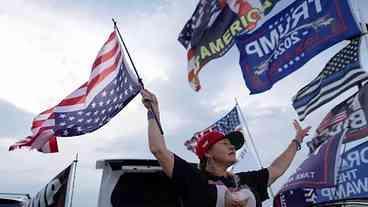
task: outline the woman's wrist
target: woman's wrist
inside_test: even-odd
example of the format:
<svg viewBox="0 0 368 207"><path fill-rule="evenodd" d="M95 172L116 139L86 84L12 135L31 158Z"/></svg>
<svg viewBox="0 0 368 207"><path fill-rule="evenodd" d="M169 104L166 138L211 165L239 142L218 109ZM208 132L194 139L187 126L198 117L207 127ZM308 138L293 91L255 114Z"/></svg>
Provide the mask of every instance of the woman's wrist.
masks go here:
<svg viewBox="0 0 368 207"><path fill-rule="evenodd" d="M149 110L147 112L147 118L148 120L155 119L155 115L153 111Z"/></svg>
<svg viewBox="0 0 368 207"><path fill-rule="evenodd" d="M292 140L292 144L293 143L296 145L297 149L297 151L301 150L301 146L302 142L298 139L296 138Z"/></svg>
<svg viewBox="0 0 368 207"><path fill-rule="evenodd" d="M153 119L155 119L156 116L158 120L159 118L159 113L155 111L149 110L147 112L147 118L148 120Z"/></svg>

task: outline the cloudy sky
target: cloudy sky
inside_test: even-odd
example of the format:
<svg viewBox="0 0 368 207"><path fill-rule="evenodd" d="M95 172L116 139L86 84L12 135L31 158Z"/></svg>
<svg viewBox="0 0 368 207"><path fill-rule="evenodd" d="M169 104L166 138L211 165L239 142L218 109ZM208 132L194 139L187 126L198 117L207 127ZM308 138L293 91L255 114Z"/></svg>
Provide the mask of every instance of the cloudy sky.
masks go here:
<svg viewBox="0 0 368 207"><path fill-rule="evenodd" d="M167 142L171 150L190 161L197 161L193 154L185 150L183 143L194 132L204 128L223 115L234 106L234 99L237 98L244 113L264 166L268 166L276 156L280 154L294 137L294 131L291 124L296 115L291 106L291 98L297 90L313 79L320 72L322 64L347 43L340 43L322 53L296 72L278 83L268 92L258 95L249 96L249 91L245 86L238 63L238 51L235 47L223 58L213 61L206 66L200 75L203 87L200 93L193 92L186 80L186 52L176 40L179 32L194 10L197 0L112 0L108 1L86 0L75 1L69 0L4 0L0 9L0 53L2 65L0 80L0 155L2 163L0 170L0 192L29 193L33 195L38 191L54 176L72 161L78 152L80 160L77 175L77 184L74 201L75 206L96 206L99 187L102 172L95 169L96 160L115 158L152 158L147 147L147 135L146 113L138 97L117 116L103 128L93 133L79 137L59 139L60 153L50 155L26 150L8 152L9 145L28 135L32 118L38 113L52 106L88 79L90 68L99 49L113 29L112 16L118 21L120 29L146 87L156 93L160 101L162 122ZM303 125L316 126L324 114L347 95L323 107L307 119ZM306 157L308 151L305 146L298 154L291 168L273 187L276 192L301 161ZM368 8L367 1L357 0L361 8Z"/></svg>

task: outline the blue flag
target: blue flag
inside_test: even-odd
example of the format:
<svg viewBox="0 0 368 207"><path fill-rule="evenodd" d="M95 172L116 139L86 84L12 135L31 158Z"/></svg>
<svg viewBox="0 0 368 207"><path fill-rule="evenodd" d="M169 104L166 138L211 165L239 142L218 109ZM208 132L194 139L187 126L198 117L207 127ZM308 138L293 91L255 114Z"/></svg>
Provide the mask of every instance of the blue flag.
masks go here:
<svg viewBox="0 0 368 207"><path fill-rule="evenodd" d="M266 22L258 29L254 33L248 34L244 33L236 38L236 43L240 51L240 64L247 87L251 90L251 94L260 93L272 88L273 84L290 74L298 69L320 52L341 41L359 35L361 32L353 16L347 0L331 0L327 1L315 0L296 0L291 4Z"/></svg>
<svg viewBox="0 0 368 207"><path fill-rule="evenodd" d="M308 143L311 153L303 163L299 166L294 174L290 176L288 180L284 185L276 196L274 202L274 207L287 206L325 206L319 204L333 204L342 201L346 202L346 204L350 201L365 200L368 196L368 121L368 85L365 85L360 91L339 104L332 109L323 120L317 130L316 136Z"/></svg>

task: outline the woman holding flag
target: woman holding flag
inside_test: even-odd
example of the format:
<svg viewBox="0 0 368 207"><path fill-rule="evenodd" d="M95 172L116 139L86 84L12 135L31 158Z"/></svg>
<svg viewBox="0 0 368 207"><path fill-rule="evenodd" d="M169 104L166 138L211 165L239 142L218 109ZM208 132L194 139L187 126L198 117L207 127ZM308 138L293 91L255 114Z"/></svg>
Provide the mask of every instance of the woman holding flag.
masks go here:
<svg viewBox="0 0 368 207"><path fill-rule="evenodd" d="M159 108L157 99L155 95L144 88L141 92L143 105L148 109L148 130L149 146L150 150L159 162L165 174L172 180L177 191L182 200L185 207L261 207L263 201L268 198L267 188L288 169L305 136L308 136L309 127L303 129L296 120L293 124L296 131L296 135L287 148L269 167L257 171L236 173L235 174L230 173L226 170L236 162L236 150L240 149L244 143L244 138L241 132L233 132L226 135L220 132L214 131L206 133L198 140L196 148L196 153L200 161L200 169L194 167L187 162L168 150L158 124L159 120Z"/></svg>

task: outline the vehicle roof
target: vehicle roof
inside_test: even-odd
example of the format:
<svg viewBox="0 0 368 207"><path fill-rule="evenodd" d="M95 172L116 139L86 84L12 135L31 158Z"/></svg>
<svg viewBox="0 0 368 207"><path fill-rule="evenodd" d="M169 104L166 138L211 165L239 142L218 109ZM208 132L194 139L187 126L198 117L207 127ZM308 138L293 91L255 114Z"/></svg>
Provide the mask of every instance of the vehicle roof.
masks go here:
<svg viewBox="0 0 368 207"><path fill-rule="evenodd" d="M160 166L157 160L151 159L108 159L104 160L98 160L96 163L96 169L102 169L106 167L107 166L111 166L112 170L121 170L123 166L134 166L140 168L155 168L160 167ZM197 164L193 163L190 163L195 167L197 167Z"/></svg>
<svg viewBox="0 0 368 207"><path fill-rule="evenodd" d="M29 194L25 194L11 193L0 193L0 201L1 199L4 200L11 200L16 201L23 202L29 199L30 199L30 195Z"/></svg>

